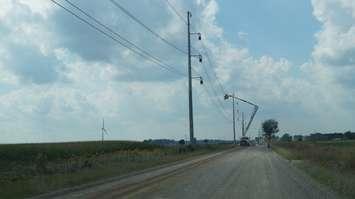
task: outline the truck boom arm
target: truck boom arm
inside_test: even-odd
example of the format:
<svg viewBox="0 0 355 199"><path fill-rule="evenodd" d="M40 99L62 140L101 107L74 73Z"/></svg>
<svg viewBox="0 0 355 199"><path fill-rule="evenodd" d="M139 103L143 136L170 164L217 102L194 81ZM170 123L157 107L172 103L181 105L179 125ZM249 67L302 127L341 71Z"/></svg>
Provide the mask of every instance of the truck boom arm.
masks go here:
<svg viewBox="0 0 355 199"><path fill-rule="evenodd" d="M254 109L249 121L245 130L245 135L249 129L250 126L255 116L257 111L258 111L258 106L256 105L254 105Z"/></svg>
<svg viewBox="0 0 355 199"><path fill-rule="evenodd" d="M253 112L245 129L244 135L245 134L246 134L249 129L250 126L259 108L258 105L255 104L251 102L240 98L234 95L227 95L226 93L225 98L225 99L229 97L231 97L246 103L250 105L254 106L254 108Z"/></svg>

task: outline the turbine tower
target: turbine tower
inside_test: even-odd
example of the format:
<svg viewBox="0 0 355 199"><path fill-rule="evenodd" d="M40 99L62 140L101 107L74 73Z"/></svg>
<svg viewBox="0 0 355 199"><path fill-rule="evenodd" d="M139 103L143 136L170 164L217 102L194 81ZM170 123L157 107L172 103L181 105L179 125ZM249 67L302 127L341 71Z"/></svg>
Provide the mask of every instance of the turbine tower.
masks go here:
<svg viewBox="0 0 355 199"><path fill-rule="evenodd" d="M104 142L104 136L105 134L108 135L106 128L105 130L105 126L104 117L102 121L101 135L102 141L102 145Z"/></svg>

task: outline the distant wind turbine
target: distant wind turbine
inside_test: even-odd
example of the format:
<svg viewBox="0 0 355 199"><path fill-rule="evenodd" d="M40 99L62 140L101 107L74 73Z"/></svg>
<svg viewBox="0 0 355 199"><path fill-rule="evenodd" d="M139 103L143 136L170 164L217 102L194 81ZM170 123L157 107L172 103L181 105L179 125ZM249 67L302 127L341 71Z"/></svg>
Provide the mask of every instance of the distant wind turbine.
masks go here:
<svg viewBox="0 0 355 199"><path fill-rule="evenodd" d="M104 136L105 134L108 135L107 130L105 128L105 124L104 119L103 117L102 128L101 129L102 143L104 143Z"/></svg>

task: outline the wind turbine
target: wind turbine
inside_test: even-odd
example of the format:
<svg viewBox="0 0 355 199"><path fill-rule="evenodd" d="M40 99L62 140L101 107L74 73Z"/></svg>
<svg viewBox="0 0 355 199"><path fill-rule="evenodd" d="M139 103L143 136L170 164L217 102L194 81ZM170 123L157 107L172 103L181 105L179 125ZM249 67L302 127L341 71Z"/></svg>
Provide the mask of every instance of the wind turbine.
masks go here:
<svg viewBox="0 0 355 199"><path fill-rule="evenodd" d="M108 135L106 128L105 130L105 126L104 117L103 120L101 131L102 141L102 145L104 142L104 136L105 134Z"/></svg>

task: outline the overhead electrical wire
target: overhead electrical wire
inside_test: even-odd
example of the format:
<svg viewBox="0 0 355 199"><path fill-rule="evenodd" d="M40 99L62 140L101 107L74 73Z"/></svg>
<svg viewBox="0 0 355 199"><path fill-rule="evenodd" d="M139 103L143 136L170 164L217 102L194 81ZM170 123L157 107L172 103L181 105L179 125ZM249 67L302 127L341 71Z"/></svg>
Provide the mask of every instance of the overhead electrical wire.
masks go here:
<svg viewBox="0 0 355 199"><path fill-rule="evenodd" d="M209 80L211 89L217 98L218 99L216 99L218 103L216 103L220 108L224 114L225 116L225 107L222 105L224 104L222 99L217 96L225 96L224 95L226 92L224 88L219 79L214 71L214 68L213 63L209 55L208 54L206 46L202 43L202 44L204 51L202 54L206 56L208 65L211 69L215 79L217 80L213 81L207 69L203 63L202 67L207 78ZM219 89L215 88L215 82L219 85ZM219 90L222 92L221 95L218 94L217 90ZM207 87L206 88L207 90Z"/></svg>
<svg viewBox="0 0 355 199"><path fill-rule="evenodd" d="M220 107L218 103L215 102L217 101L212 100L213 98L211 94L205 85L204 84L204 88L206 92L209 97L210 102L213 102L216 107L219 112L220 110L221 115L223 116L225 120L230 121L232 120L228 118L223 110L225 110L221 107Z"/></svg>
<svg viewBox="0 0 355 199"><path fill-rule="evenodd" d="M138 55L156 64L160 67L173 73L177 74L181 76L186 76L186 74L176 69L175 68L164 63L158 58L152 55L148 52L131 42L101 22L70 1L68 0L64 0L68 3L73 7L78 10L96 23L104 28L112 34L107 33L103 30L96 25L95 25L77 14L57 1L55 0L51 0L52 2L63 9L67 12L75 17L92 28L109 38ZM112 35L114 35L118 37L122 40L126 42L126 43L121 41ZM131 45L136 48L137 49L135 49L125 43L131 44L129 45Z"/></svg>
<svg viewBox="0 0 355 199"><path fill-rule="evenodd" d="M221 109L224 114L225 114L225 108L221 99L219 96L224 96L225 92L226 93L224 88L217 77L215 73L213 73L215 78L216 78L216 81L213 81L207 69L203 63L202 66L202 67L208 81L205 82L210 82L210 87L212 91L213 92L215 97L218 103L217 104ZM203 53L207 58L207 62L212 71L213 69L212 62L208 54L206 47L204 45L204 53ZM215 88L215 82L219 83L220 89ZM222 93L220 94L218 94L217 90L221 90ZM193 69L196 73L198 73L197 71ZM207 86L206 89L208 89Z"/></svg>
<svg viewBox="0 0 355 199"><path fill-rule="evenodd" d="M220 82L219 81L217 77L216 78L217 82L220 87L220 89L215 88L215 84L208 72L207 68L203 65L202 66L202 67L206 76L210 81L210 86L212 89L213 93L217 96L224 96L226 93L224 88ZM224 109L223 103L221 98L217 98L218 102L223 109ZM211 62L208 55L206 54L208 58L207 59L209 63L212 70L213 70L213 67L211 66ZM218 94L217 90L219 90L223 93L220 94L222 95Z"/></svg>
<svg viewBox="0 0 355 199"><path fill-rule="evenodd" d="M214 100L212 100L216 97L212 97L212 95L206 85L204 85L204 89L205 89L210 101L213 102L213 103L220 112L224 118L228 121L230 121L226 115L225 111L224 110L223 104L218 96L219 96L217 92L214 87L214 83L208 72L208 70L202 65L203 68L205 72L207 78L211 83L212 92L214 93L217 98L218 103ZM206 46L202 43L202 46L204 50L204 52L203 54L207 57L207 61L210 67L213 72L214 76L216 79L221 91L223 92L222 95L223 97L226 92L224 88L216 74L213 70L214 70L213 64L211 59L209 55L208 54ZM188 24L187 23L180 13L169 0L166 0L166 1L168 5L181 20L186 24ZM194 72L198 73L193 67ZM193 48L195 51L197 50Z"/></svg>
<svg viewBox="0 0 355 199"><path fill-rule="evenodd" d="M180 71L169 65L165 64L158 58L152 55L132 42L125 38L109 27L101 22L96 18L91 15L70 1L68 0L63 0L79 11L87 17L111 33L111 34L106 32L97 26L77 14L57 1L55 0L50 0L55 4L63 9L67 12L75 17L92 28L126 48L140 56L156 64L162 68L169 71L182 76L186 76L186 74ZM143 23L137 18L116 2L112 0L110 0L113 4L119 8L134 20L145 28L161 40L182 53L186 54L186 52L180 49L170 42L158 34L150 28ZM210 101L214 103L216 107L223 117L228 121L231 121L225 114L223 105L221 103L219 99L217 104L217 102L213 100L213 98L206 85L204 85L204 89L205 89ZM166 0L168 4L181 19L183 19L182 17L168 0ZM212 81L207 70L205 69L206 74L212 83ZM206 51L206 56L209 63L212 64ZM212 86L214 94L217 94L213 87ZM224 87L220 85L224 92ZM120 39L118 39L112 35L116 36ZM134 48L130 47L133 46Z"/></svg>
<svg viewBox="0 0 355 199"><path fill-rule="evenodd" d="M204 68L207 77L211 82L211 87L213 91L214 94L216 95L218 103L214 100L211 100L215 98L211 96L213 95L209 92L209 91L206 85L204 85L204 89L205 89L207 94L210 101L210 102L214 102L213 103L220 112L225 119L229 121L230 121L226 115L225 111L224 113L224 108L220 100L216 91L213 86L213 83L208 73L207 69ZM169 0L166 0L166 1L168 5L181 20L186 24L188 24L187 23L180 13L178 11ZM208 58L208 62L210 63L211 61L208 55L205 56ZM223 92L225 93L223 86L221 86ZM194 72L199 73L193 68L192 68ZM208 52L204 53L207 54L207 53ZM201 66L205 67L203 65ZM206 52L206 49L205 50Z"/></svg>
<svg viewBox="0 0 355 199"><path fill-rule="evenodd" d="M185 19L179 12L173 4L168 0L166 0L167 4L178 17L179 18L187 25L187 21Z"/></svg>
<svg viewBox="0 0 355 199"><path fill-rule="evenodd" d="M214 71L214 69L212 61L208 53L207 48L204 44L202 40L202 45L204 52L202 53L206 56L207 60L208 63L210 67L213 72L214 77L215 77L220 88L223 93L222 95L224 95L226 92L225 88L224 88L219 79ZM166 1L168 5L174 12L178 17L182 19L182 21L186 22L187 23L182 16L173 5L169 0L166 0ZM208 73L207 69L202 65L204 67L206 76L212 81L212 79ZM213 82L211 83L215 94L217 95L217 94L213 86L214 85ZM197 71L193 69L196 73ZM193 48L195 51L197 50Z"/></svg>
<svg viewBox="0 0 355 199"><path fill-rule="evenodd" d="M187 24L186 20L184 18L176 8L169 0L164 0L168 3L167 4L174 12L183 22ZM207 49L203 42L204 41L200 41L202 42L202 46L204 50L204 53L203 53L207 58L207 60L212 70L213 70L213 69L212 65L213 65L212 61L209 55L208 54ZM225 94L226 92L219 79L215 73L214 70L213 73L215 77L216 78L220 88L223 92Z"/></svg>
<svg viewBox="0 0 355 199"><path fill-rule="evenodd" d="M154 35L156 37L168 45L180 52L184 54L187 54L187 52L178 47L174 44L156 32L154 30L144 23L129 11L120 4L117 2L113 0L110 0L111 3L123 12L132 19L143 27L148 31Z"/></svg>
<svg viewBox="0 0 355 199"><path fill-rule="evenodd" d="M203 54L206 56L208 64L211 69L214 76L217 81L218 84L220 88L223 92L223 94L226 94L226 90L225 89L221 83L214 70L214 68L215 68L213 63L208 53L207 48L203 42L202 41L202 46L204 50Z"/></svg>
<svg viewBox="0 0 355 199"><path fill-rule="evenodd" d="M223 116L226 120L226 114L224 110L224 108L218 97L219 97L218 94L217 95L215 91L212 92L215 93L215 97L213 97L208 88L205 84L203 84L204 88L208 96L207 95L207 99L208 97L210 102L214 102L213 103ZM198 70L197 72L194 68L191 69L197 74L199 74ZM215 99L217 98L218 103L214 100L211 99ZM211 103L210 103L211 105L213 104ZM206 82L208 81L203 81Z"/></svg>
<svg viewBox="0 0 355 199"><path fill-rule="evenodd" d="M223 111L224 109L224 107L222 102L221 101L220 97L224 96L223 95L219 95L215 89L213 83L213 82L210 77L205 67L203 67L204 71L206 75L206 76L208 80L209 78L210 84L211 89L215 96L216 98L217 96L217 101L219 105L222 109Z"/></svg>

